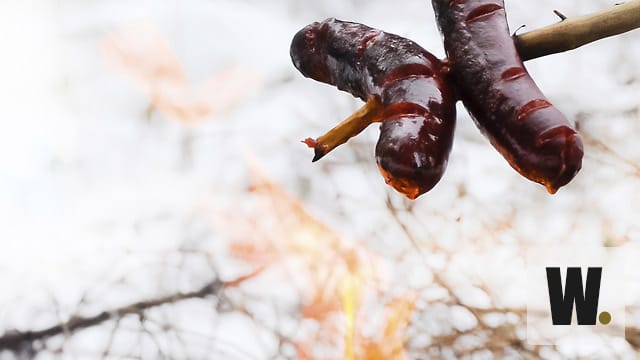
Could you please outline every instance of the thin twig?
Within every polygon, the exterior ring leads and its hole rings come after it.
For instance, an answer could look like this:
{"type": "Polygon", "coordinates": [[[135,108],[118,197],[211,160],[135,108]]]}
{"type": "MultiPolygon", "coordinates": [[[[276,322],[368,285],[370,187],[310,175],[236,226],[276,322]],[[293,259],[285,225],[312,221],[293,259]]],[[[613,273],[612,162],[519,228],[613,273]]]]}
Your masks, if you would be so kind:
{"type": "Polygon", "coordinates": [[[201,288],[195,291],[183,293],[181,292],[149,300],[134,303],[107,311],[104,311],[96,315],[87,317],[72,317],[67,321],[42,330],[19,332],[9,332],[0,338],[0,350],[11,350],[16,351],[29,344],[68,332],[69,333],[97,325],[112,319],[118,319],[131,314],[140,314],[147,310],[161,305],[174,303],[185,300],[195,298],[202,298],[211,295],[217,294],[224,287],[224,283],[218,280],[214,280],[201,288]]]}
{"type": "Polygon", "coordinates": [[[561,12],[557,10],[553,10],[554,14],[558,16],[559,17],[561,21],[563,21],[567,19],[567,16],[562,13],[561,12]]]}
{"type": "Polygon", "coordinates": [[[75,316],[66,321],[42,330],[16,331],[11,331],[6,333],[0,337],[0,350],[20,351],[21,349],[30,348],[35,342],[46,340],[51,337],[63,334],[72,334],[76,331],[95,326],[114,319],[118,320],[126,316],[134,314],[139,315],[143,315],[145,311],[158,306],[180,302],[186,300],[198,298],[203,298],[214,295],[218,295],[224,288],[230,288],[238,286],[243,282],[256,276],[264,270],[262,267],[248,274],[226,283],[216,279],[198,289],[190,292],[178,292],[165,296],[137,302],[131,304],[105,311],[95,315],[86,317],[75,316]]]}

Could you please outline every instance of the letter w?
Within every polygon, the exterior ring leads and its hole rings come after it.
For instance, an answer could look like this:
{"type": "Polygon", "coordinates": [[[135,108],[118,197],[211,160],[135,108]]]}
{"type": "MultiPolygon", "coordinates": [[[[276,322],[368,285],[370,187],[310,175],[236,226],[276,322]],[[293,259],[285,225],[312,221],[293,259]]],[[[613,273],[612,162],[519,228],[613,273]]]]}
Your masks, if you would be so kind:
{"type": "Polygon", "coordinates": [[[573,305],[576,304],[576,314],[578,325],[596,325],[602,267],[588,267],[586,284],[586,288],[583,287],[581,268],[577,267],[568,267],[567,270],[565,290],[563,295],[562,286],[562,281],[559,267],[547,267],[546,270],[550,305],[553,325],[571,325],[571,319],[573,311],[573,305]]]}

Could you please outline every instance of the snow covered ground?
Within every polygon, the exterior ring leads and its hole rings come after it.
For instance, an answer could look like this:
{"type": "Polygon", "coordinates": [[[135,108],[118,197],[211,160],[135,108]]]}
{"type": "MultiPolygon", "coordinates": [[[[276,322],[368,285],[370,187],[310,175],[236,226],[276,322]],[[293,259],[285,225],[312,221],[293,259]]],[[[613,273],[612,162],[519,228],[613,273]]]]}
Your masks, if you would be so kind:
{"type": "MultiPolygon", "coordinates": [[[[612,244],[630,246],[640,243],[640,149],[636,137],[640,130],[640,35],[637,31],[527,63],[528,70],[553,103],[578,124],[586,144],[583,168],[574,181],[554,195],[517,175],[480,134],[460,105],[455,141],[446,175],[432,191],[411,203],[385,186],[372,157],[378,131],[375,125],[316,164],[311,162],[312,153],[299,140],[321,134],[360,106],[358,99],[300,76],[290,62],[288,48],[293,34],[306,24],[329,17],[359,22],[413,39],[440,58],[444,53],[428,1],[334,0],[320,2],[305,0],[223,0],[161,1],[38,0],[0,4],[0,82],[0,286],[0,331],[44,328],[77,314],[87,315],[161,294],[196,289],[217,274],[227,281],[246,272],[247,267],[229,258],[230,233],[247,235],[223,217],[253,211],[255,195],[248,191],[251,161],[350,244],[379,254],[390,268],[386,282],[389,289],[427,289],[435,277],[442,278],[467,305],[482,308],[523,306],[523,288],[515,280],[523,270],[526,248],[535,246],[612,244]],[[201,120],[187,121],[150,102],[148,84],[115,65],[107,43],[112,34],[159,37],[167,47],[158,56],[174,57],[185,73],[176,77],[186,109],[202,94],[206,103],[236,93],[223,109],[205,112],[201,120]]],[[[110,341],[112,323],[51,340],[46,351],[38,353],[39,358],[97,358],[112,341],[112,358],[267,358],[277,350],[277,341],[242,313],[219,313],[213,301],[190,301],[150,311],[150,332],[160,332],[167,323],[184,334],[162,336],[160,345],[139,331],[140,319],[127,317],[117,327],[117,335],[110,341]]],[[[525,23],[527,31],[556,21],[553,8],[571,17],[611,6],[616,2],[600,0],[506,1],[512,30],[525,23]]],[[[425,306],[411,324],[418,333],[407,342],[417,348],[430,344],[431,335],[451,328],[474,327],[474,318],[463,307],[440,308],[425,306]]],[[[274,276],[254,285],[258,314],[271,314],[257,304],[262,302],[285,308],[298,300],[281,278],[274,276]]],[[[596,338],[588,346],[567,345],[558,349],[568,356],[605,357],[613,352],[632,359],[634,351],[625,341],[596,338]]],[[[430,289],[421,293],[426,304],[441,297],[430,289]]],[[[628,313],[628,324],[640,325],[640,312],[628,313]]],[[[170,100],[176,88],[160,90],[170,100]]]]}

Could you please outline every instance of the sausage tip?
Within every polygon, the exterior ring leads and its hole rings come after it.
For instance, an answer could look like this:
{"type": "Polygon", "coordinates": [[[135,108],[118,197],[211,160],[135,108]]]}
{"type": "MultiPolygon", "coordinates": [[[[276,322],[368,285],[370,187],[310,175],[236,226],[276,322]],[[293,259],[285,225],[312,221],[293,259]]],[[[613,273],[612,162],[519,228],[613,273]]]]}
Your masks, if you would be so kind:
{"type": "Polygon", "coordinates": [[[546,186],[547,191],[550,195],[554,195],[558,190],[559,188],[553,186],[552,184],[548,183],[544,185],[546,186]]]}
{"type": "Polygon", "coordinates": [[[532,171],[532,176],[531,180],[538,182],[544,186],[550,194],[555,194],[559,188],[569,183],[581,169],[583,154],[583,146],[580,136],[571,129],[565,126],[553,129],[542,135],[544,139],[538,150],[544,157],[539,160],[545,166],[540,166],[537,171],[532,171]]]}
{"type": "Polygon", "coordinates": [[[378,167],[386,183],[405,196],[412,200],[432,189],[442,177],[447,165],[447,157],[452,145],[452,135],[454,127],[453,121],[449,120],[444,127],[442,136],[433,140],[425,140],[434,121],[431,116],[427,117],[412,115],[402,115],[383,121],[380,136],[375,150],[378,167]],[[438,146],[433,148],[433,141],[438,141],[438,146]]]}

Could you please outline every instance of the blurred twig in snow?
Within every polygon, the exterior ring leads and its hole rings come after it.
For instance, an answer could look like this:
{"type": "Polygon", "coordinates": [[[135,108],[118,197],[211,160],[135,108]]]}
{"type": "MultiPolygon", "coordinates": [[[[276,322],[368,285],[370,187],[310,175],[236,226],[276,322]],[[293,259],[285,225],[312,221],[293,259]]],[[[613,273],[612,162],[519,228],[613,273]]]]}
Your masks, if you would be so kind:
{"type": "Polygon", "coordinates": [[[161,111],[166,117],[183,122],[191,122],[201,120],[209,116],[216,115],[230,108],[243,97],[262,86],[262,79],[257,75],[245,69],[231,68],[220,72],[205,80],[201,92],[195,93],[183,67],[177,56],[158,29],[151,25],[147,24],[107,35],[103,41],[103,46],[107,60],[113,67],[127,76],[149,97],[151,104],[161,111]]]}
{"type": "Polygon", "coordinates": [[[217,295],[226,288],[235,287],[248,280],[258,275],[263,269],[259,269],[231,281],[226,282],[216,279],[196,290],[188,292],[178,292],[165,296],[140,301],[116,308],[103,311],[96,315],[84,317],[82,316],[74,316],[62,323],[54,325],[48,328],[40,330],[16,331],[9,331],[0,337],[0,350],[8,350],[18,352],[32,348],[35,342],[44,341],[52,337],[64,334],[68,335],[80,330],[101,324],[107,321],[114,320],[118,322],[124,317],[131,315],[143,316],[144,312],[152,308],[196,298],[204,298],[210,296],[217,295]]]}

